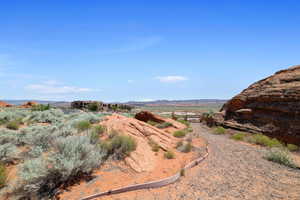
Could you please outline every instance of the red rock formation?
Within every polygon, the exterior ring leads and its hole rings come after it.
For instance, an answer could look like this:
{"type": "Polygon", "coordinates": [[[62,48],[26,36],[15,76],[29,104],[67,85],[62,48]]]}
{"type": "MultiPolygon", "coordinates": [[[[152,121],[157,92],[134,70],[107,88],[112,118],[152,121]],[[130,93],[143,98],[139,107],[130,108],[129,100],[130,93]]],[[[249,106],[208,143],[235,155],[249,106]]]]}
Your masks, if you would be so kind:
{"type": "MultiPolygon", "coordinates": [[[[157,157],[149,144],[151,141],[156,143],[161,149],[166,150],[170,149],[176,145],[178,138],[173,137],[173,135],[165,131],[133,118],[129,118],[121,115],[113,114],[112,116],[107,116],[101,124],[107,128],[109,134],[110,130],[114,130],[122,134],[130,135],[130,136],[134,137],[137,142],[137,147],[136,151],[132,152],[129,157],[126,158],[125,161],[128,165],[132,167],[135,171],[140,172],[145,171],[149,171],[153,170],[158,163],[156,161],[157,157]]],[[[173,127],[174,130],[180,130],[180,128],[173,127]]],[[[185,127],[184,125],[181,127],[185,127]]]]}
{"type": "Polygon", "coordinates": [[[285,70],[282,70],[269,77],[259,81],[251,85],[246,89],[226,103],[223,107],[221,111],[225,111],[224,121],[219,120],[219,123],[229,127],[235,128],[252,132],[262,132],[272,137],[275,137],[289,143],[300,144],[300,65],[294,66],[285,70]]]}
{"type": "Polygon", "coordinates": [[[0,101],[0,107],[12,107],[12,105],[2,101],[0,101]]]}
{"type": "Polygon", "coordinates": [[[39,104],[36,102],[31,101],[27,102],[19,107],[26,108],[31,108],[31,107],[39,104]]]}

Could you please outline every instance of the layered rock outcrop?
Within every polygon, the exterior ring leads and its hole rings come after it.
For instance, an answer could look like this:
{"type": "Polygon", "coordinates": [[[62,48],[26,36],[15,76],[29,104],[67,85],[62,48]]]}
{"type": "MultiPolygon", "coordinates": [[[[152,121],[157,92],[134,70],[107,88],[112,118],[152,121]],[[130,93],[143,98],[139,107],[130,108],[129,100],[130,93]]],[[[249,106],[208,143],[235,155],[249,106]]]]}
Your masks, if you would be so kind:
{"type": "MultiPolygon", "coordinates": [[[[134,137],[137,143],[137,149],[133,152],[125,160],[126,163],[137,172],[150,171],[154,169],[158,163],[157,162],[157,157],[153,151],[151,146],[150,142],[156,143],[161,149],[166,150],[170,149],[175,146],[178,139],[174,137],[170,134],[163,130],[159,129],[144,122],[133,118],[129,118],[118,114],[114,114],[106,117],[101,124],[106,127],[108,132],[114,130],[122,134],[130,135],[130,136],[134,137]]],[[[176,128],[177,131],[181,129],[176,128]]]]}
{"type": "Polygon", "coordinates": [[[289,143],[300,144],[300,65],[286,69],[276,72],[274,75],[259,81],[251,85],[246,89],[226,103],[220,111],[223,112],[224,118],[222,119],[218,118],[216,122],[225,126],[242,130],[253,132],[261,132],[289,143]]]}

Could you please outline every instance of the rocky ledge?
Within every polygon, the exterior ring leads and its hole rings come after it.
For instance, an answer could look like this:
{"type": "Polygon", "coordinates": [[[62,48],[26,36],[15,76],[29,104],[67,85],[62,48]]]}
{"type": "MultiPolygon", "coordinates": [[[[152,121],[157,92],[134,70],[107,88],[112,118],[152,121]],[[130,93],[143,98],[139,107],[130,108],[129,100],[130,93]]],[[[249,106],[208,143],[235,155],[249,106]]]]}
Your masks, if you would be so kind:
{"type": "Polygon", "coordinates": [[[251,85],[246,89],[226,103],[221,110],[216,119],[217,123],[228,127],[253,132],[261,132],[272,137],[274,137],[288,143],[300,144],[300,64],[287,69],[276,72],[274,75],[259,81],[251,85]],[[221,118],[220,115],[224,115],[221,118]]]}

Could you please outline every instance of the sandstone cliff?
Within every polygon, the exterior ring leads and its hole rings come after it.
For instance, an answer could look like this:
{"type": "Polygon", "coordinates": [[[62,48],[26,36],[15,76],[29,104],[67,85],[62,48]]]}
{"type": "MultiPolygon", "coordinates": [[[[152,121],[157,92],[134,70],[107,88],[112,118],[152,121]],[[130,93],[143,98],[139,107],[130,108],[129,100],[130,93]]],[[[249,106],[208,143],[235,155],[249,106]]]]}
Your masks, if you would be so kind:
{"type": "Polygon", "coordinates": [[[273,75],[257,82],[251,85],[246,89],[226,103],[221,110],[224,115],[224,120],[218,119],[219,123],[229,127],[235,128],[252,132],[260,131],[272,137],[275,137],[289,143],[300,144],[300,65],[279,71],[273,75]]]}

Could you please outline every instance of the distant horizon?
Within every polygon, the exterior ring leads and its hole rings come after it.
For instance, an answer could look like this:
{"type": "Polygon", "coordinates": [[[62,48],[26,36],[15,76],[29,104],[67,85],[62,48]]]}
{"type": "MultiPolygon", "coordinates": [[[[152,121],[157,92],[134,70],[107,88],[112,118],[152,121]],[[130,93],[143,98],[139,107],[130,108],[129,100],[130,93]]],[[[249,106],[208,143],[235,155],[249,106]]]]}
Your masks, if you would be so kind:
{"type": "MultiPolygon", "coordinates": [[[[228,99],[214,99],[206,98],[202,98],[200,99],[180,99],[182,100],[174,99],[169,100],[167,99],[150,100],[148,101],[134,101],[136,100],[128,101],[119,101],[121,102],[113,101],[103,101],[101,102],[114,103],[130,103],[128,102],[147,103],[153,102],[168,101],[172,102],[175,101],[195,101],[228,101],[228,99]]],[[[79,101],[101,101],[100,99],[96,100],[84,99],[76,100],[64,101],[58,100],[60,101],[52,100],[48,100],[30,99],[0,99],[0,101],[7,102],[19,101],[22,102],[32,101],[39,102],[68,102],[79,101]]]]}
{"type": "Polygon", "coordinates": [[[24,2],[5,1],[1,2],[0,13],[0,23],[0,99],[35,99],[61,101],[67,101],[79,99],[101,100],[107,102],[147,101],[158,99],[216,99],[229,99],[236,95],[253,83],[269,76],[280,70],[299,64],[300,2],[291,0],[283,1],[191,1],[183,3],[179,1],[111,1],[107,2],[99,1],[86,2],[80,1],[37,1],[29,0],[24,2]]]}

